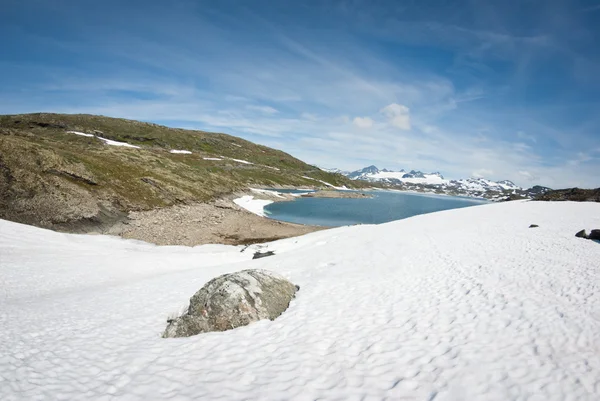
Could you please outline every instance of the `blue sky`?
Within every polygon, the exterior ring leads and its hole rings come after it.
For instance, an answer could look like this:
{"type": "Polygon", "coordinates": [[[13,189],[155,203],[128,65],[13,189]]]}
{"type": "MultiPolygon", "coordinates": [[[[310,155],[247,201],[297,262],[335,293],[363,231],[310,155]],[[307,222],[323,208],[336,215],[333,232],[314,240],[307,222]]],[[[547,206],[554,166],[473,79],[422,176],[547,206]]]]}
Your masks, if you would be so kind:
{"type": "Polygon", "coordinates": [[[492,179],[510,179],[523,186],[533,185],[599,187],[600,179],[600,0],[408,1],[240,1],[136,1],[4,0],[0,20],[0,114],[38,112],[92,113],[228,133],[283,150],[318,166],[356,169],[373,163],[382,168],[439,171],[449,178],[480,176],[492,179]]]}

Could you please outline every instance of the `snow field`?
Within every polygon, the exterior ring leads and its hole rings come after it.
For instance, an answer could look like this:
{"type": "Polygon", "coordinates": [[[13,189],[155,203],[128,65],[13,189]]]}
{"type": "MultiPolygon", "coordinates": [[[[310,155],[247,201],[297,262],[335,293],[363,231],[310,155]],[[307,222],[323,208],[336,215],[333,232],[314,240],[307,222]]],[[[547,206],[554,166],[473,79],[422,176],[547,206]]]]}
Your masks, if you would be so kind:
{"type": "Polygon", "coordinates": [[[600,227],[600,204],[576,203],[508,202],[440,212],[380,225],[343,227],[243,249],[229,246],[163,247],[110,237],[62,234],[0,220],[0,338],[0,400],[42,399],[147,400],[151,399],[338,400],[388,399],[393,400],[600,400],[600,244],[574,237],[575,231],[600,227]],[[183,339],[160,339],[168,316],[185,307],[190,296],[214,276],[251,267],[280,272],[301,288],[287,311],[275,321],[263,321],[222,333],[211,333],[183,339]],[[275,251],[276,256],[250,261],[257,248],[275,251]],[[531,222],[541,227],[529,230],[531,222]]]}

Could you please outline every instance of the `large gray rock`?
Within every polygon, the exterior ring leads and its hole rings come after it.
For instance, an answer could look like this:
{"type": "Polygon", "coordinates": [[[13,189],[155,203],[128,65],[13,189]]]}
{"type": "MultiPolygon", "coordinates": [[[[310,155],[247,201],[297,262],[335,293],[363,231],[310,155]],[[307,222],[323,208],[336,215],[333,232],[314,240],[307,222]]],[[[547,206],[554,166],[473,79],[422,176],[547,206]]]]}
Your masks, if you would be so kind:
{"type": "Polygon", "coordinates": [[[274,320],[287,309],[291,300],[299,288],[280,275],[266,270],[245,270],[239,272],[222,275],[210,281],[191,298],[187,312],[178,318],[169,320],[163,337],[186,337],[206,332],[217,331],[223,331],[246,325],[252,322],[264,319],[274,320]]]}

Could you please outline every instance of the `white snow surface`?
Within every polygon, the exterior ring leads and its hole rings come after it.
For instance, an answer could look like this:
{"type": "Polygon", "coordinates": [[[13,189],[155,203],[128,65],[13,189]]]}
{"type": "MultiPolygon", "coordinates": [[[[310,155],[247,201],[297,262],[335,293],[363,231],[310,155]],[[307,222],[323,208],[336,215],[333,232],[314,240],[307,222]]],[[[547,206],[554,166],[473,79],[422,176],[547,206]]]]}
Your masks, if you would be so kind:
{"type": "Polygon", "coordinates": [[[351,190],[345,186],[339,187],[325,181],[317,179],[307,176],[300,176],[303,178],[319,182],[325,185],[340,191],[344,191],[351,190]]]}
{"type": "Polygon", "coordinates": [[[269,195],[280,198],[285,199],[285,198],[280,192],[273,190],[260,189],[254,188],[250,188],[251,191],[261,194],[269,195]]]}
{"type": "Polygon", "coordinates": [[[132,145],[128,143],[124,142],[116,141],[108,139],[98,136],[95,137],[103,141],[108,145],[113,146],[125,147],[132,148],[140,149],[140,147],[135,145],[132,145]]]}
{"type": "MultiPolygon", "coordinates": [[[[129,143],[117,141],[112,140],[95,135],[76,131],[67,131],[67,133],[70,133],[75,134],[80,136],[91,137],[95,137],[98,139],[102,140],[105,144],[113,146],[126,147],[140,149],[140,147],[138,146],[129,144],[129,143]]],[[[188,151],[171,151],[171,153],[181,153],[186,152],[188,151]]]]}
{"type": "Polygon", "coordinates": [[[67,133],[71,133],[77,135],[87,137],[94,137],[95,135],[82,132],[76,131],[67,131],[67,133]]]}
{"type": "Polygon", "coordinates": [[[210,157],[203,157],[203,160],[207,160],[218,161],[224,160],[222,158],[210,157]]]}
{"type": "Polygon", "coordinates": [[[328,230],[260,246],[277,255],[251,261],[256,245],[240,253],[242,247],[212,245],[196,247],[162,247],[114,237],[63,234],[0,220],[0,400],[189,400],[193,399],[252,400],[466,400],[600,400],[600,244],[573,236],[578,230],[600,228],[600,203],[507,202],[434,213],[377,226],[361,225],[328,230]],[[301,288],[288,310],[274,321],[262,321],[232,330],[177,339],[161,339],[167,318],[185,307],[190,296],[216,275],[250,268],[269,269],[285,276],[301,288]],[[541,227],[529,230],[531,222],[541,227]]]}
{"type": "Polygon", "coordinates": [[[192,152],[187,150],[170,150],[170,153],[177,154],[192,154],[192,152]]]}
{"type": "Polygon", "coordinates": [[[255,164],[254,163],[244,160],[232,158],[230,158],[230,159],[239,163],[253,165],[251,164],[255,164]]]}
{"type": "Polygon", "coordinates": [[[259,216],[266,217],[266,215],[264,211],[264,207],[269,204],[274,202],[270,200],[255,199],[254,196],[246,195],[239,198],[234,199],[234,203],[243,208],[259,216]]]}

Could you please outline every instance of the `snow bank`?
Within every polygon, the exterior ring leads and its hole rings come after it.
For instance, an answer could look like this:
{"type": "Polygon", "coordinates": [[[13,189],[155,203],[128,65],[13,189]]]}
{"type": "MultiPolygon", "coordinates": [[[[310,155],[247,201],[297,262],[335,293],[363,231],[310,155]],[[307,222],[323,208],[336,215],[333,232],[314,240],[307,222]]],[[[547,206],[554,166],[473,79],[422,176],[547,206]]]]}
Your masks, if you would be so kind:
{"type": "Polygon", "coordinates": [[[110,237],[62,234],[0,220],[0,399],[177,399],[278,400],[282,399],[501,400],[600,400],[600,263],[600,244],[573,237],[578,230],[600,228],[600,203],[508,202],[440,212],[380,225],[343,227],[259,246],[276,252],[276,256],[250,261],[256,245],[241,253],[241,246],[162,247],[110,237]],[[223,273],[261,267],[282,274],[302,288],[288,310],[275,321],[262,321],[234,330],[182,339],[160,339],[167,318],[185,305],[190,296],[211,279],[223,273]]]}
{"type": "Polygon", "coordinates": [[[261,194],[271,195],[272,196],[280,198],[286,198],[281,193],[274,190],[268,190],[262,189],[250,188],[251,191],[261,194]]]}
{"type": "Polygon", "coordinates": [[[340,187],[334,186],[335,185],[329,183],[322,180],[317,179],[307,176],[300,176],[303,178],[319,182],[325,185],[340,191],[345,191],[352,190],[344,186],[340,187]]]}
{"type": "Polygon", "coordinates": [[[95,137],[105,142],[105,144],[112,146],[115,146],[133,148],[140,149],[140,147],[138,146],[129,144],[129,143],[117,141],[112,140],[97,136],[95,137]]]}
{"type": "MultiPolygon", "coordinates": [[[[140,149],[140,147],[138,146],[129,144],[124,142],[116,141],[101,137],[96,135],[75,131],[67,131],[67,133],[71,133],[76,135],[88,137],[94,137],[103,141],[106,145],[125,147],[140,149]]],[[[177,153],[172,151],[171,153],[177,153]]],[[[185,152],[187,151],[183,151],[181,152],[185,152]]],[[[100,132],[102,131],[97,131],[100,132]]],[[[176,151],[179,152],[181,151],[176,151]]]]}
{"type": "Polygon", "coordinates": [[[96,135],[91,134],[83,133],[85,132],[71,131],[67,131],[67,133],[69,133],[81,136],[88,137],[93,137],[96,135]]]}
{"type": "Polygon", "coordinates": [[[229,159],[235,161],[239,163],[251,165],[255,163],[253,163],[249,162],[249,161],[237,159],[231,158],[229,159]]]}
{"type": "Polygon", "coordinates": [[[245,209],[257,215],[265,217],[264,207],[269,204],[273,203],[273,201],[267,200],[254,199],[254,197],[250,195],[247,195],[240,198],[235,199],[233,202],[245,209]]]}
{"type": "Polygon", "coordinates": [[[192,154],[192,152],[187,150],[170,150],[170,153],[177,154],[192,154]]]}

